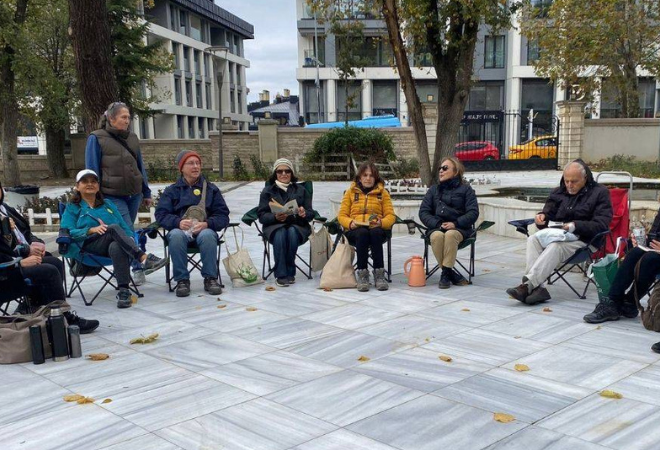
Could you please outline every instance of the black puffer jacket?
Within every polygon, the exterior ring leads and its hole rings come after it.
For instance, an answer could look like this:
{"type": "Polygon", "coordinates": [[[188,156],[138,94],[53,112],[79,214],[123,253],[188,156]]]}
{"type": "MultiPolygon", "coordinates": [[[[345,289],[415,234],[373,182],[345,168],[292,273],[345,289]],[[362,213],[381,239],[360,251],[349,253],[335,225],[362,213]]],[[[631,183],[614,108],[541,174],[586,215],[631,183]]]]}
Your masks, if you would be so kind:
{"type": "MultiPolygon", "coordinates": [[[[584,242],[589,242],[596,234],[608,230],[613,214],[610,196],[606,187],[595,182],[591,170],[582,160],[575,160],[586,169],[587,181],[584,187],[575,195],[570,195],[567,191],[563,176],[560,182],[560,186],[552,191],[547,199],[542,212],[546,216],[546,220],[568,223],[572,222],[576,225],[574,233],[584,242]]],[[[546,228],[546,225],[540,225],[539,229],[546,228]]]]}
{"type": "Polygon", "coordinates": [[[293,226],[298,230],[304,241],[308,238],[311,233],[311,227],[309,223],[313,220],[314,216],[311,197],[303,186],[297,183],[291,183],[285,193],[281,188],[274,184],[270,184],[265,187],[260,196],[259,206],[257,212],[260,223],[264,226],[263,233],[269,241],[274,231],[280,228],[288,226],[293,226]],[[294,199],[299,206],[303,206],[306,212],[305,218],[295,215],[288,216],[285,222],[279,222],[271,211],[269,204],[270,200],[275,200],[282,205],[294,199]]]}
{"type": "MultiPolygon", "coordinates": [[[[25,257],[29,256],[30,248],[26,246],[19,245],[15,236],[12,232],[6,235],[0,234],[0,263],[10,261],[16,257],[25,257]]],[[[15,209],[5,204],[4,206],[7,216],[13,219],[16,226],[23,235],[29,244],[36,242],[45,242],[32,234],[28,221],[15,209]]],[[[2,217],[3,213],[0,213],[0,217],[2,217]]]]}
{"type": "Polygon", "coordinates": [[[479,209],[476,194],[469,184],[463,182],[458,178],[454,178],[448,181],[440,183],[429,188],[420,207],[419,214],[420,219],[430,232],[439,228],[443,222],[453,222],[466,240],[472,233],[472,229],[479,215],[479,209]]]}

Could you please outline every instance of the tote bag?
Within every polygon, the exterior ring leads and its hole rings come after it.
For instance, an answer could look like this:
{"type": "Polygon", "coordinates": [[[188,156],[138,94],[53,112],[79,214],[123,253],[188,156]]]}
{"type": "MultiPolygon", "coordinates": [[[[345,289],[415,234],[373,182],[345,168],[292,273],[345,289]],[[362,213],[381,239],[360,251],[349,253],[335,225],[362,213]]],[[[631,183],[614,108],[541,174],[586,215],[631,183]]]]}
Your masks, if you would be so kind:
{"type": "Polygon", "coordinates": [[[225,238],[225,245],[227,256],[222,261],[226,271],[230,278],[234,288],[243,287],[259,284],[264,282],[252,260],[247,249],[243,247],[243,241],[244,237],[242,228],[241,230],[241,244],[239,245],[236,232],[236,227],[232,227],[234,238],[236,245],[236,253],[231,253],[225,238]]]}
{"type": "Polygon", "coordinates": [[[309,238],[311,256],[310,265],[313,271],[317,272],[323,270],[330,256],[332,249],[332,241],[326,227],[322,226],[319,231],[315,231],[314,225],[312,227],[312,233],[309,238]]]}
{"type": "Polygon", "coordinates": [[[334,251],[325,266],[321,275],[320,288],[336,289],[343,288],[355,288],[357,283],[353,266],[353,260],[355,255],[355,251],[352,246],[348,244],[346,237],[342,236],[334,251]]]}
{"type": "Polygon", "coordinates": [[[590,278],[592,278],[597,289],[600,303],[608,301],[610,288],[617,272],[619,267],[620,261],[619,253],[621,244],[625,243],[625,239],[619,237],[614,253],[607,254],[602,258],[592,264],[589,268],[590,278]]]}

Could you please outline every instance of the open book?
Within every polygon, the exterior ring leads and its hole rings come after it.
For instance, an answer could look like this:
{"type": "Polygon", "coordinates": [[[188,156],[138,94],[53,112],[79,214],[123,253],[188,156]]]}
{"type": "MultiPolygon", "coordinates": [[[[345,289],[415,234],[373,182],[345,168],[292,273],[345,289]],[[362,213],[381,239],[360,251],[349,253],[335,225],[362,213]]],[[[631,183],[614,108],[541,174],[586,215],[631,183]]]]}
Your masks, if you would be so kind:
{"type": "Polygon", "coordinates": [[[553,228],[563,228],[564,224],[563,222],[553,221],[548,221],[548,227],[553,228]]]}
{"type": "Polygon", "coordinates": [[[370,227],[372,226],[372,222],[374,222],[378,220],[378,216],[376,214],[372,214],[368,219],[370,221],[362,221],[354,220],[355,225],[359,226],[360,227],[370,227]]]}
{"type": "Polygon", "coordinates": [[[288,215],[297,215],[299,207],[295,199],[288,202],[284,205],[282,205],[272,198],[269,204],[272,213],[276,214],[280,213],[284,213],[288,215]]]}
{"type": "Polygon", "coordinates": [[[638,243],[637,247],[646,252],[653,252],[660,253],[660,251],[643,245],[639,245],[638,243]]]}

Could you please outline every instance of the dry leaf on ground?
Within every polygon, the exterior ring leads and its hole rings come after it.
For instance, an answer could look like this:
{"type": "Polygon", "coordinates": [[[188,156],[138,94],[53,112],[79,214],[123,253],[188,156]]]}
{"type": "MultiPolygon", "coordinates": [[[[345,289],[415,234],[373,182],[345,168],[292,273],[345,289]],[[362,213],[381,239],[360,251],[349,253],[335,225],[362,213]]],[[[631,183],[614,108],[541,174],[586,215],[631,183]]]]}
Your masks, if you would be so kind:
{"type": "Polygon", "coordinates": [[[516,420],[515,417],[509,414],[503,413],[494,413],[493,419],[498,422],[503,423],[508,423],[512,422],[516,420]]]}
{"type": "Polygon", "coordinates": [[[154,333],[146,337],[142,336],[138,338],[135,338],[130,340],[130,344],[145,344],[152,343],[159,338],[159,334],[158,333],[154,333]]]}
{"type": "Polygon", "coordinates": [[[99,361],[108,359],[110,356],[110,355],[103,353],[91,353],[93,354],[88,354],[86,357],[91,360],[94,361],[99,361]]]}
{"type": "Polygon", "coordinates": [[[523,336],[514,336],[514,339],[519,339],[523,336]]]}
{"type": "Polygon", "coordinates": [[[82,398],[77,400],[78,405],[79,404],[84,404],[93,403],[96,401],[92,398],[90,397],[84,397],[82,398]]]}
{"type": "Polygon", "coordinates": [[[464,308],[460,311],[467,312],[471,311],[470,310],[469,308],[464,308]]]}
{"type": "Polygon", "coordinates": [[[63,397],[64,401],[69,402],[76,402],[81,399],[85,398],[85,397],[79,394],[71,394],[63,397]]]}
{"type": "Polygon", "coordinates": [[[197,306],[196,305],[195,310],[201,310],[202,308],[202,306],[197,306]]]}
{"type": "Polygon", "coordinates": [[[610,390],[602,390],[599,395],[606,398],[617,399],[622,399],[623,395],[617,392],[610,390]]]}
{"type": "Polygon", "coordinates": [[[362,362],[366,362],[370,360],[370,358],[366,356],[360,356],[358,359],[358,361],[362,362]]]}
{"type": "Polygon", "coordinates": [[[275,291],[276,289],[275,287],[271,286],[267,286],[266,285],[265,290],[270,292],[271,291],[275,291]]]}
{"type": "Polygon", "coordinates": [[[248,307],[247,306],[246,311],[254,312],[252,311],[257,311],[258,309],[254,307],[248,307]]]}
{"type": "Polygon", "coordinates": [[[602,329],[602,326],[598,325],[596,328],[596,330],[598,330],[602,329]]]}
{"type": "Polygon", "coordinates": [[[550,307],[546,307],[541,311],[546,312],[552,312],[552,309],[550,307]]]}
{"type": "Polygon", "coordinates": [[[104,404],[111,403],[112,401],[112,399],[108,398],[105,399],[100,403],[104,404]]]}
{"type": "Polygon", "coordinates": [[[131,298],[131,303],[133,304],[137,304],[138,302],[138,297],[136,295],[132,295],[131,298]]]}
{"type": "Polygon", "coordinates": [[[441,355],[440,354],[439,359],[445,362],[451,362],[453,359],[451,357],[443,355],[441,355]]]}
{"type": "Polygon", "coordinates": [[[221,304],[223,305],[218,305],[217,308],[220,309],[226,308],[227,305],[225,304],[221,304]]]}
{"type": "Polygon", "coordinates": [[[330,288],[326,288],[328,287],[324,288],[323,289],[324,292],[329,292],[334,291],[330,288]]]}
{"type": "Polygon", "coordinates": [[[521,372],[529,371],[530,369],[527,365],[523,364],[516,364],[514,367],[515,370],[521,372]]]}

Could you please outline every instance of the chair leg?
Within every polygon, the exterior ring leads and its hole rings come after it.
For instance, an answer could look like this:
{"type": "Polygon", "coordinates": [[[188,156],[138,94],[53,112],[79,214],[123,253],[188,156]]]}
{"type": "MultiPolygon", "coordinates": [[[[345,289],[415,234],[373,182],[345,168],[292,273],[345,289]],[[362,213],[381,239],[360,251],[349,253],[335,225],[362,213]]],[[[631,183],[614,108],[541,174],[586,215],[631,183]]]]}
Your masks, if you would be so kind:
{"type": "Polygon", "coordinates": [[[391,239],[392,238],[388,239],[387,240],[387,248],[388,268],[386,274],[386,280],[391,283],[392,266],[391,239]]]}

